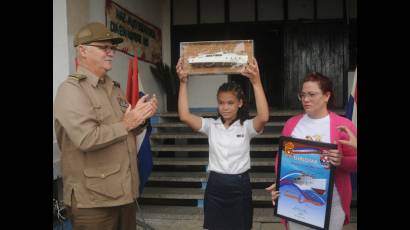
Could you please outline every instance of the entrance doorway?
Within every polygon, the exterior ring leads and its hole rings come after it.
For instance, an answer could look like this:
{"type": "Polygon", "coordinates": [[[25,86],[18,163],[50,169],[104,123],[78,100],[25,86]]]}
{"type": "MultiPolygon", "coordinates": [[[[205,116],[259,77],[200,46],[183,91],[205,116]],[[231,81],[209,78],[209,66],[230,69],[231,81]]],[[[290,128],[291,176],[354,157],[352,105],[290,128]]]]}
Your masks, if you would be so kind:
{"type": "MultiPolygon", "coordinates": [[[[252,39],[254,42],[254,55],[257,60],[260,72],[261,79],[267,99],[269,107],[278,108],[283,108],[283,79],[282,74],[283,64],[282,35],[281,28],[270,25],[254,25],[242,26],[238,25],[232,26],[230,32],[231,38],[236,40],[247,39],[252,39]]],[[[256,105],[252,86],[249,80],[240,75],[230,75],[229,80],[239,81],[248,97],[248,101],[251,109],[255,109],[256,105]]]]}

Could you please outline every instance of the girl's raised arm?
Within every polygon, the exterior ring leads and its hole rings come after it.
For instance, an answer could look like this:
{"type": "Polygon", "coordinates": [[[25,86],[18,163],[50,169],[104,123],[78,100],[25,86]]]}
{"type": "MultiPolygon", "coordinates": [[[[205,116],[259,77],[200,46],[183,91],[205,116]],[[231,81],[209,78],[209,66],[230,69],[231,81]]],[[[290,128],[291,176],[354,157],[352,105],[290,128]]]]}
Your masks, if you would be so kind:
{"type": "Polygon", "coordinates": [[[198,131],[202,126],[202,121],[200,117],[193,114],[189,111],[188,95],[187,92],[188,76],[187,72],[183,70],[182,65],[182,58],[180,58],[177,64],[176,69],[180,82],[179,94],[178,101],[178,111],[180,120],[185,123],[191,128],[195,131],[198,131]]]}
{"type": "Polygon", "coordinates": [[[246,66],[244,70],[241,74],[247,77],[251,82],[254,90],[257,112],[257,114],[253,121],[253,124],[256,131],[259,132],[262,130],[265,125],[269,120],[269,110],[263,87],[261,82],[258,65],[256,60],[257,59],[253,58],[250,63],[246,66]]]}

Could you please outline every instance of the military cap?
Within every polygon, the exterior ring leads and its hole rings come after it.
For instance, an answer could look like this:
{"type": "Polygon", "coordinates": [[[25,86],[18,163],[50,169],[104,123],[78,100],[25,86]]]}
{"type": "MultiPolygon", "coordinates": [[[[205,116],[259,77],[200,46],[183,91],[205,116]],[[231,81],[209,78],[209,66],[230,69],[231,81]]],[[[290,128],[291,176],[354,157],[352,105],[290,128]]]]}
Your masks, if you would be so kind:
{"type": "Polygon", "coordinates": [[[113,33],[106,28],[102,23],[94,22],[92,23],[87,24],[81,28],[75,36],[74,41],[74,47],[80,45],[98,41],[112,41],[112,44],[118,44],[122,42],[123,42],[123,38],[113,33]]]}

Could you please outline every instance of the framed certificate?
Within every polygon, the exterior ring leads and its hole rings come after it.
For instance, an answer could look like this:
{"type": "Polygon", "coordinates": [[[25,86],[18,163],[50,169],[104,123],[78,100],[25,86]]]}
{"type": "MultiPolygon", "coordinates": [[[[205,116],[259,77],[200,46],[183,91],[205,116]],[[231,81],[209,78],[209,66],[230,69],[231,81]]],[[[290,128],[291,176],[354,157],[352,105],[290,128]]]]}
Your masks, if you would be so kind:
{"type": "Polygon", "coordinates": [[[328,150],[337,148],[337,145],[293,138],[281,136],[279,141],[278,166],[276,181],[276,190],[280,190],[280,194],[277,199],[274,214],[285,219],[316,229],[328,229],[334,181],[334,167],[323,154],[328,150]]]}

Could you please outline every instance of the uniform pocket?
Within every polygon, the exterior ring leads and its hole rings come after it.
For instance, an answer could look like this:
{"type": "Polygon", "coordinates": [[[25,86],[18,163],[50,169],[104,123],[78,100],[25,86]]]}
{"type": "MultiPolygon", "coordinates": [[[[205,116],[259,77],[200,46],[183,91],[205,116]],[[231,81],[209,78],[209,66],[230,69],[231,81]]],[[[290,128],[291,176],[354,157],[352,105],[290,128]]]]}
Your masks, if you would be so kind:
{"type": "Polygon", "coordinates": [[[111,112],[107,110],[108,109],[103,107],[103,106],[97,105],[99,106],[93,106],[95,113],[96,111],[96,116],[99,123],[101,124],[108,119],[109,119],[110,116],[112,116],[111,112]]]}
{"type": "Polygon", "coordinates": [[[84,174],[86,177],[86,187],[90,190],[101,195],[115,199],[123,195],[124,193],[122,187],[120,177],[119,179],[120,164],[116,164],[102,167],[88,168],[84,169],[84,174]]]}
{"type": "Polygon", "coordinates": [[[125,113],[129,105],[128,101],[122,97],[120,96],[118,96],[117,99],[118,102],[122,112],[125,113]]]}

